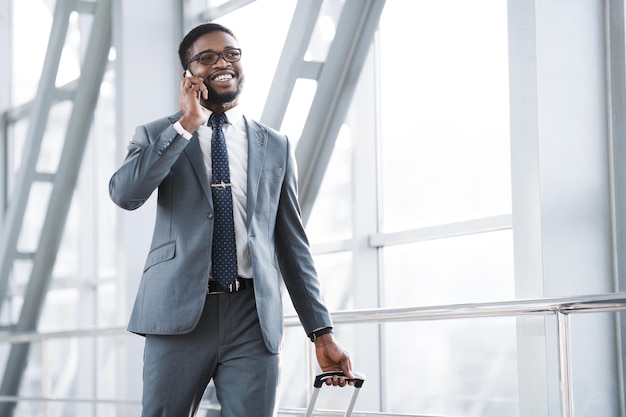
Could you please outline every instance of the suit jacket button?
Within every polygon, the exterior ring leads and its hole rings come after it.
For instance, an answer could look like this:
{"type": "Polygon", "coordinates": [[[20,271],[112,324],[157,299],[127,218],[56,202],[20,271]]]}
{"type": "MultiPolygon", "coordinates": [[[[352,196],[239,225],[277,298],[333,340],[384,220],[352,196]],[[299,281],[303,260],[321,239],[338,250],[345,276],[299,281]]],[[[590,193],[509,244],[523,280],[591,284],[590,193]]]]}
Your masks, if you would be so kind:
{"type": "Polygon", "coordinates": [[[211,212],[207,212],[206,216],[208,220],[209,219],[213,219],[213,213],[211,212]]]}

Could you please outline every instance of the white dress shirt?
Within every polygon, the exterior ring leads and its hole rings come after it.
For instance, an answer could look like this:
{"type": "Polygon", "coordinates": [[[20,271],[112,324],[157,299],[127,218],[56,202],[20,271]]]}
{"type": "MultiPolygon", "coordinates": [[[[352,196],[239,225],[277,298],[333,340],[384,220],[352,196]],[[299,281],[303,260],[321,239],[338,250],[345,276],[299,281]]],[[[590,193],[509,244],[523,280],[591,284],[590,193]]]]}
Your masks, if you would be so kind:
{"type": "MultiPolygon", "coordinates": [[[[247,214],[246,210],[247,196],[247,176],[248,142],[246,126],[242,110],[237,106],[225,112],[229,123],[224,124],[223,130],[226,141],[229,162],[233,208],[238,267],[238,276],[246,278],[252,278],[252,267],[247,234],[247,214]]],[[[203,124],[197,129],[197,134],[209,180],[212,178],[211,145],[212,127],[203,124]]],[[[185,138],[189,139],[193,136],[183,129],[179,122],[175,122],[174,127],[185,138]]]]}

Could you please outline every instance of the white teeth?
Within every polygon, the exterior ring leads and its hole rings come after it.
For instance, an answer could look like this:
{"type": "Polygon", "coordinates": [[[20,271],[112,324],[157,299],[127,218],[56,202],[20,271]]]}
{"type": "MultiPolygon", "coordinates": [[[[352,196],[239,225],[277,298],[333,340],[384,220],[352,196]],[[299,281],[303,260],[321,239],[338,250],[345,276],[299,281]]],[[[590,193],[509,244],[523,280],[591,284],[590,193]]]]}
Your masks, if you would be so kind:
{"type": "Polygon", "coordinates": [[[224,75],[220,75],[214,78],[215,81],[224,81],[232,79],[232,75],[230,74],[222,74],[224,75]]]}

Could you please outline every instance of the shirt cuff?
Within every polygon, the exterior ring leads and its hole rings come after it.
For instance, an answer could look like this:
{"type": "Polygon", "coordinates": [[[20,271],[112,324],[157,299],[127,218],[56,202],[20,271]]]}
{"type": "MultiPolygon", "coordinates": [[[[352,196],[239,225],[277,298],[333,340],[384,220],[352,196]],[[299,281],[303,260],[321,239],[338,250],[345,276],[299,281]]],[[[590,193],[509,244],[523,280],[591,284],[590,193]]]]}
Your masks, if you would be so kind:
{"type": "Polygon", "coordinates": [[[184,129],[179,121],[176,121],[173,125],[174,129],[182,136],[186,139],[189,140],[192,138],[192,134],[187,131],[184,129]]]}

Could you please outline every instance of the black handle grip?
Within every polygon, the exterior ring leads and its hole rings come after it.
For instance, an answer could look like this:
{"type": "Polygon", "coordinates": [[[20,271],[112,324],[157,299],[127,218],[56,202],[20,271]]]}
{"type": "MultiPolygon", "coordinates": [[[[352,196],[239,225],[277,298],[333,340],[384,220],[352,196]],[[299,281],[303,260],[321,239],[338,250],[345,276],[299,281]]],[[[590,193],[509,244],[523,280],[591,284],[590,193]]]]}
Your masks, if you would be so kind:
{"type": "MultiPolygon", "coordinates": [[[[324,381],[335,376],[345,377],[345,373],[342,371],[330,371],[332,372],[327,372],[317,375],[314,382],[314,388],[321,388],[324,381]]],[[[353,379],[355,388],[361,388],[365,380],[365,376],[356,372],[353,372],[355,378],[353,379]]]]}

